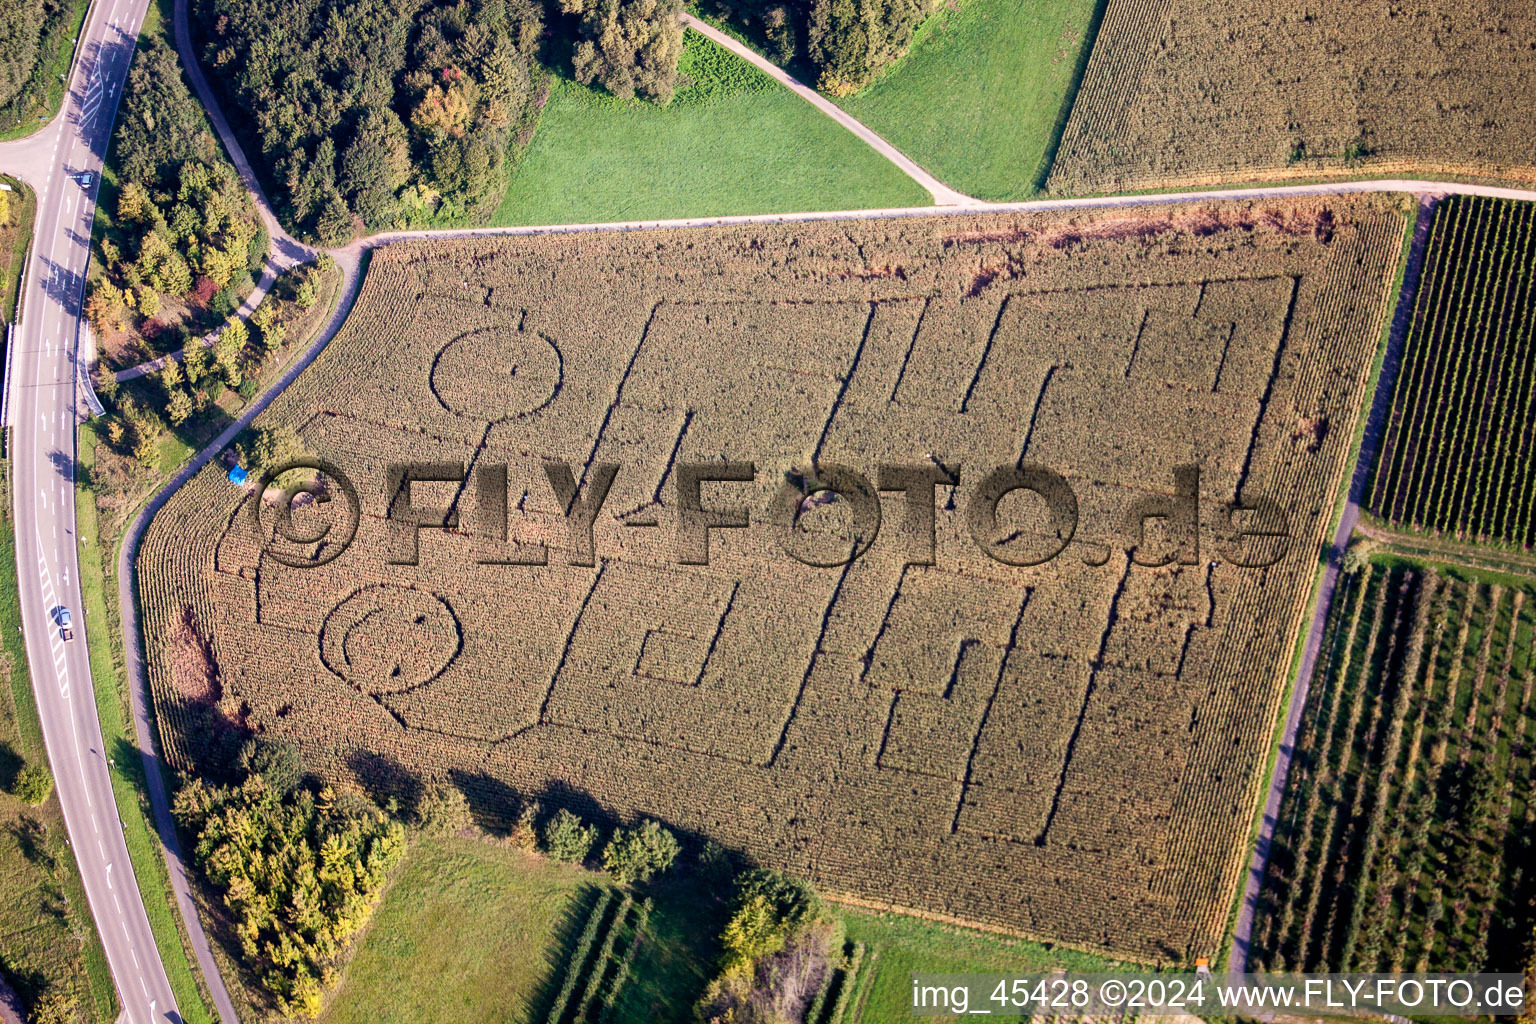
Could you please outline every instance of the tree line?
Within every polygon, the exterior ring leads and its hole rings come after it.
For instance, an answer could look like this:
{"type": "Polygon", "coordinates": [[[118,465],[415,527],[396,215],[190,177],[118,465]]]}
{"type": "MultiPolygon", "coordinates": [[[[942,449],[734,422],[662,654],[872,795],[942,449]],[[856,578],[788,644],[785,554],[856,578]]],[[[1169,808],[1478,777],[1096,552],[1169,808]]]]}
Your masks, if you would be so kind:
{"type": "MultiPolygon", "coordinates": [[[[203,26],[202,58],[253,138],[279,216],[297,233],[333,247],[361,232],[443,221],[483,222],[495,211],[509,183],[513,135],[526,144],[549,90],[545,65],[568,62],[574,78],[619,96],[666,103],[685,82],[677,68],[683,47],[682,0],[559,0],[544,8],[537,0],[194,0],[194,26],[203,26]]],[[[713,0],[716,12],[758,29],[782,63],[803,52],[815,66],[819,88],[836,95],[850,93],[873,79],[906,50],[933,0],[713,0]]]]}
{"type": "Polygon", "coordinates": [[[542,11],[530,0],[465,0],[449,3],[408,0],[196,0],[194,23],[206,28],[202,59],[250,123],[279,216],[299,232],[332,246],[344,243],[360,230],[383,228],[424,216],[482,218],[494,210],[506,185],[506,153],[510,130],[526,121],[536,94],[531,54],[542,27],[542,11]]]}
{"type": "Polygon", "coordinates": [[[110,227],[101,234],[97,248],[101,273],[93,284],[83,310],[98,333],[133,327],[150,340],[164,327],[158,319],[164,299],[185,297],[214,319],[226,317],[239,305],[237,294],[264,261],[269,241],[236,171],[222,153],[184,79],[176,53],[163,41],[154,36],[137,50],[126,83],[112,157],[119,187],[110,227]]]}

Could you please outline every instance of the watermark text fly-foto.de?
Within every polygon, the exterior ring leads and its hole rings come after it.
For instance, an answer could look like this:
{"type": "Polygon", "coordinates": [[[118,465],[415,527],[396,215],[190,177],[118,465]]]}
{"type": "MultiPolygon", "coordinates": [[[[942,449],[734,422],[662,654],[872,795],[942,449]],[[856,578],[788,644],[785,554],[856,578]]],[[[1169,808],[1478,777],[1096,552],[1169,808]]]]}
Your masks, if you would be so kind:
{"type": "MultiPolygon", "coordinates": [[[[821,568],[842,567],[868,553],[882,533],[893,534],[907,565],[936,565],[936,509],[940,486],[954,487],[969,536],[981,552],[997,562],[1017,566],[1036,566],[1058,558],[1078,534],[1079,500],[1065,476],[1032,462],[1007,464],[972,475],[961,466],[930,462],[880,463],[869,471],[840,463],[785,470],[764,516],[785,556],[801,564],[821,568]],[[827,504],[842,509],[845,526],[830,537],[800,529],[808,516],[827,504]],[[1004,499],[1017,493],[1030,503],[1005,515],[1004,499]],[[886,504],[899,503],[902,513],[888,517],[886,504]]],[[[381,481],[387,527],[386,563],[418,564],[422,531],[470,532],[477,542],[472,560],[482,565],[549,565],[548,545],[518,539],[512,526],[506,463],[402,462],[388,465],[381,481]],[[465,500],[442,506],[421,500],[417,487],[423,484],[452,484],[465,500]]],[[[1250,493],[1218,506],[1218,536],[1202,544],[1199,466],[1173,466],[1170,492],[1153,491],[1137,498],[1115,526],[1132,562],[1140,566],[1193,565],[1212,555],[1246,568],[1273,565],[1288,553],[1292,537],[1288,518],[1279,501],[1250,493]],[[1162,543],[1149,543],[1154,530],[1162,543]]],[[[352,543],[362,514],[358,488],[341,467],[320,458],[300,458],[268,469],[258,481],[249,516],[265,552],[286,565],[311,568],[334,559],[352,543]],[[296,507],[317,508],[339,500],[344,508],[303,525],[295,521],[296,507]]],[[[672,513],[675,560],[682,565],[709,565],[712,534],[751,526],[755,511],[723,496],[724,485],[753,483],[762,478],[756,462],[719,460],[674,464],[672,513]],[[704,484],[719,485],[705,502],[704,484]]],[[[594,527],[621,469],[617,463],[593,463],[580,484],[571,463],[546,459],[542,473],[566,524],[566,564],[591,566],[597,561],[594,527]]],[[[658,527],[655,515],[622,519],[626,528],[658,527]]],[[[1102,557],[1084,557],[1087,564],[1103,564],[1110,554],[1104,548],[1102,557]]]]}

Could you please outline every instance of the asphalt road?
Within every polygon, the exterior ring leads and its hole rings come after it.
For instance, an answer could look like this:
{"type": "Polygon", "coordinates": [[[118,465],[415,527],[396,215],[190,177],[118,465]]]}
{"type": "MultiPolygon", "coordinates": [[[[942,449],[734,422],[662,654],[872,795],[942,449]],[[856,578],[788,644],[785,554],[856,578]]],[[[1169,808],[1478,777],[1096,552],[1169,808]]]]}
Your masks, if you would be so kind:
{"type": "Polygon", "coordinates": [[[29,663],[46,745],[72,846],[127,1022],[180,1021],[134,876],[109,778],[107,756],[132,756],[134,750],[104,752],[84,634],[105,624],[85,621],[78,583],[74,495],[77,407],[76,372],[80,308],[95,202],[106,146],[147,0],[98,0],[82,35],[62,111],[47,128],[27,140],[0,147],[0,166],[26,180],[38,193],[38,211],[19,328],[13,338],[10,404],[13,502],[19,588],[29,663]],[[75,639],[64,642],[57,622],[60,608],[71,610],[75,639]]]}

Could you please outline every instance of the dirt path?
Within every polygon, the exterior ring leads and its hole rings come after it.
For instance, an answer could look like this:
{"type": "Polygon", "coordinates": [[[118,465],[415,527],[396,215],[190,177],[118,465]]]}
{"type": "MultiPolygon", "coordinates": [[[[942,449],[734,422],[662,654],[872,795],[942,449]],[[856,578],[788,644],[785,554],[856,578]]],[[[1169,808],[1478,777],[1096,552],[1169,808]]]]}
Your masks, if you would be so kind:
{"type": "Polygon", "coordinates": [[[1309,630],[1287,710],[1279,748],[1267,790],[1262,819],[1249,867],[1228,961],[1228,970],[1241,972],[1247,968],[1256,913],[1297,736],[1323,640],[1345,550],[1355,530],[1370,474],[1383,433],[1408,330],[1437,195],[1425,194],[1420,197],[1417,223],[1383,360],[1340,520],[1330,547],[1309,630]]]}
{"type": "Polygon", "coordinates": [[[1357,533],[1410,557],[1468,566],[1473,568],[1516,575],[1536,576],[1536,554],[1514,551],[1491,544],[1473,544],[1451,538],[1431,536],[1398,529],[1369,520],[1363,520],[1356,525],[1357,533]]]}
{"type": "Polygon", "coordinates": [[[970,197],[946,186],[901,153],[873,131],[815,90],[807,86],[741,42],[687,13],[682,16],[685,25],[755,66],[855,135],[909,176],[931,194],[936,205],[945,207],[990,205],[984,201],[970,197]]]}
{"type": "MultiPolygon", "coordinates": [[[[273,260],[269,259],[264,265],[262,275],[233,316],[246,321],[274,284],[279,273],[273,260]]],[[[117,372],[114,376],[120,383],[160,371],[168,362],[183,360],[185,353],[185,348],[117,372]]],[[[222,333],[222,328],[207,334],[193,343],[208,347],[214,345],[222,333]]]]}
{"type": "Polygon", "coordinates": [[[184,71],[248,191],[269,234],[272,246],[268,264],[277,273],[315,258],[315,251],[289,235],[277,219],[254,171],[232,131],[202,71],[200,62],[191,41],[188,23],[188,0],[175,0],[173,22],[175,45],[184,71]]]}

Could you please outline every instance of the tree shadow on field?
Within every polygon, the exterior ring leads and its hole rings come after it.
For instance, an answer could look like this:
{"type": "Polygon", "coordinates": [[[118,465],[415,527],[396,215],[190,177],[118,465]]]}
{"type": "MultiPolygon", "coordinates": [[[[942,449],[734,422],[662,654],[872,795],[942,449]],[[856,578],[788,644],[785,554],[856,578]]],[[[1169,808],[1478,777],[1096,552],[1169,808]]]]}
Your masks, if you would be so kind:
{"type": "Polygon", "coordinates": [[[42,821],[30,814],[24,813],[7,825],[7,829],[15,839],[24,858],[30,863],[50,873],[54,870],[57,863],[53,853],[49,848],[47,827],[42,821]]]}
{"type": "Polygon", "coordinates": [[[8,742],[0,741],[0,788],[9,793],[13,791],[17,776],[26,761],[14,750],[8,742]]]}
{"type": "MultiPolygon", "coordinates": [[[[585,884],[573,894],[562,911],[551,938],[543,953],[544,971],[542,978],[531,990],[528,1002],[529,1020],[548,1020],[569,971],[581,969],[582,965],[573,963],[577,942],[605,887],[593,884],[585,884]]],[[[568,1004],[561,1018],[570,1018],[573,1008],[568,1004]]],[[[575,996],[579,997],[582,979],[578,979],[575,996]]]]}
{"type": "Polygon", "coordinates": [[[472,815],[481,828],[493,835],[504,836],[510,831],[525,798],[504,781],[488,774],[449,769],[450,781],[464,793],[472,815]]]}
{"type": "Polygon", "coordinates": [[[575,788],[563,780],[556,779],[550,782],[537,796],[547,814],[560,809],[567,809],[586,820],[590,824],[596,824],[605,831],[623,823],[619,816],[602,804],[589,792],[575,788]]]}
{"type": "Polygon", "coordinates": [[[392,799],[396,801],[400,815],[408,820],[414,819],[418,814],[424,786],[421,776],[389,755],[365,750],[354,750],[347,758],[348,767],[372,800],[382,808],[392,799]]]}

